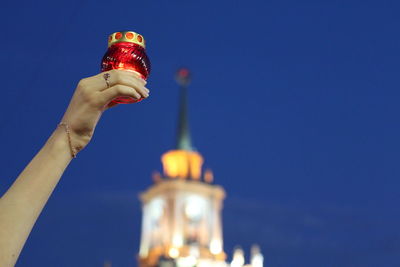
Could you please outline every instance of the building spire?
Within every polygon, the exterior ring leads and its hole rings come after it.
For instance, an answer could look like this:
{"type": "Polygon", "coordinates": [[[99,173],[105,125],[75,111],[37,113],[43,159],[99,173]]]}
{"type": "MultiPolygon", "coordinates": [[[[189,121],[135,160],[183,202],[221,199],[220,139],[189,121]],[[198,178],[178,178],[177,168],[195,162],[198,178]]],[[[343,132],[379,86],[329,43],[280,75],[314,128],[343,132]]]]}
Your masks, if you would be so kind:
{"type": "MultiPolygon", "coordinates": [[[[200,181],[202,177],[202,171],[203,157],[192,146],[188,120],[187,89],[190,82],[190,74],[188,70],[184,68],[177,70],[176,79],[180,87],[180,98],[177,133],[176,145],[175,149],[167,152],[162,155],[162,160],[164,172],[164,177],[169,178],[175,178],[196,180],[200,181]]],[[[208,181],[212,180],[212,175],[208,174],[208,181]]]]}
{"type": "Polygon", "coordinates": [[[176,149],[181,150],[194,151],[191,141],[190,129],[189,128],[188,111],[187,88],[190,82],[190,74],[189,70],[185,68],[182,68],[177,71],[176,78],[177,81],[180,86],[180,99],[178,121],[177,136],[176,145],[176,149]]]}

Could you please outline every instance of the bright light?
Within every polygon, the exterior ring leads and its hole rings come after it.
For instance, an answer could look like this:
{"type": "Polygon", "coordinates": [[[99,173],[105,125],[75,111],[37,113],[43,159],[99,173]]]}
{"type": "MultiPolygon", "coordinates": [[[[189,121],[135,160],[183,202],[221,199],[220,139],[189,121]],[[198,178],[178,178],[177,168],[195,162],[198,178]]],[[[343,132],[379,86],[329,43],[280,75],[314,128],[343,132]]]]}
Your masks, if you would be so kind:
{"type": "Polygon", "coordinates": [[[162,161],[164,170],[164,174],[168,177],[173,178],[181,178],[185,179],[189,177],[196,179],[200,179],[201,173],[201,169],[203,162],[203,157],[198,153],[193,151],[179,150],[174,150],[170,151],[162,155],[162,161]]]}
{"type": "Polygon", "coordinates": [[[183,244],[183,239],[182,235],[178,234],[174,234],[173,237],[172,242],[173,246],[178,247],[182,246],[183,244]]]}
{"type": "Polygon", "coordinates": [[[205,205],[205,201],[201,197],[195,196],[190,196],[189,198],[188,196],[187,202],[185,208],[185,212],[187,216],[188,217],[192,220],[195,221],[199,220],[202,216],[204,211],[205,205]]]}
{"type": "Polygon", "coordinates": [[[218,240],[215,239],[211,241],[210,246],[210,250],[212,254],[217,255],[221,253],[222,251],[222,247],[221,242],[222,241],[218,240]]]}
{"type": "Polygon", "coordinates": [[[242,267],[244,264],[245,263],[244,258],[244,253],[242,249],[240,248],[236,248],[234,251],[233,259],[231,263],[231,267],[242,267]]]}
{"type": "Polygon", "coordinates": [[[164,208],[164,203],[163,199],[159,198],[155,198],[157,199],[152,200],[149,205],[149,211],[153,219],[158,219],[162,216],[164,208]]]}
{"type": "Polygon", "coordinates": [[[263,255],[261,253],[259,246],[255,245],[253,245],[251,249],[251,266],[254,267],[263,267],[263,255]]]}
{"type": "Polygon", "coordinates": [[[171,258],[177,258],[179,255],[179,250],[177,248],[171,247],[173,248],[170,248],[168,253],[171,258]]]}

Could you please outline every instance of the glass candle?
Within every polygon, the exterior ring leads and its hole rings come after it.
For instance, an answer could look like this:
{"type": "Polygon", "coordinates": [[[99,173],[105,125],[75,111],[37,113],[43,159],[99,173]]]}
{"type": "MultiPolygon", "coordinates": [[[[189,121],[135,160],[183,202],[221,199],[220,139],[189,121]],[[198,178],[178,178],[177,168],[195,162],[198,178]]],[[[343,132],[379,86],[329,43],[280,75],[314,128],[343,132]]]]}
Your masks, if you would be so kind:
{"type": "MultiPolygon", "coordinates": [[[[145,51],[145,41],[142,35],[139,34],[132,31],[123,31],[121,32],[116,32],[110,35],[108,39],[108,49],[103,57],[101,64],[101,71],[103,72],[115,69],[130,71],[137,73],[142,79],[147,80],[151,69],[149,59],[145,51]]],[[[119,97],[111,101],[118,104],[136,103],[144,99],[135,99],[131,97],[119,97]]]]}

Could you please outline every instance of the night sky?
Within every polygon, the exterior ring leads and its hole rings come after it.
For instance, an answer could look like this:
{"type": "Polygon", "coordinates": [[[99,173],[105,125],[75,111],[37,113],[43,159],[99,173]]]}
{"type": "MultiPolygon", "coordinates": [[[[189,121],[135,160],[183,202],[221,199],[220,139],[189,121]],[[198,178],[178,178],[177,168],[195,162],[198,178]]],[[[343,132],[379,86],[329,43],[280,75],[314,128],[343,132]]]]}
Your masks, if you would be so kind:
{"type": "Polygon", "coordinates": [[[2,103],[0,107],[0,194],[5,191],[56,128],[80,79],[97,74],[100,68],[100,61],[106,50],[108,34],[122,30],[131,30],[141,33],[147,41],[147,51],[153,67],[148,84],[151,97],[137,104],[121,105],[106,112],[97,126],[93,140],[71,163],[36,224],[16,267],[101,267],[106,260],[113,262],[113,267],[135,266],[139,243],[141,214],[138,194],[152,184],[151,173],[155,170],[161,171],[160,154],[174,148],[178,105],[178,87],[174,80],[174,72],[181,66],[190,67],[193,77],[189,90],[190,125],[194,145],[205,158],[205,166],[213,169],[216,183],[222,185],[227,192],[223,215],[225,250],[230,256],[235,245],[242,245],[248,257],[251,244],[258,242],[265,257],[265,267],[400,267],[399,161],[400,157],[399,93],[400,29],[399,2],[362,0],[310,1],[281,0],[251,1],[208,0],[198,1],[133,1],[74,0],[70,1],[2,1],[0,10],[1,34],[0,76],[2,103]]]}

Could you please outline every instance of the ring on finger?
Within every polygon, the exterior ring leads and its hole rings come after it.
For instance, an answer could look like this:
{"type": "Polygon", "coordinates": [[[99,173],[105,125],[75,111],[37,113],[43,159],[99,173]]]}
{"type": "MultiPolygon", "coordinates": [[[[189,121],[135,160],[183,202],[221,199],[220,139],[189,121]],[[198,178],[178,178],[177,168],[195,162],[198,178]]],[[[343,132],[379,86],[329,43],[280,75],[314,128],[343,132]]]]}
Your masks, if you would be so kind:
{"type": "Polygon", "coordinates": [[[107,88],[110,88],[110,81],[109,83],[110,74],[109,73],[105,73],[103,76],[104,79],[107,85],[107,88]]]}

